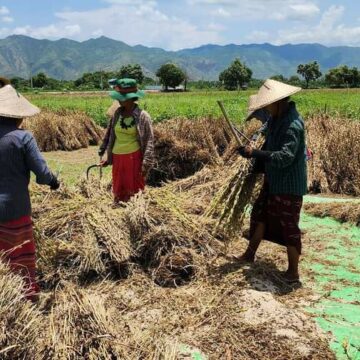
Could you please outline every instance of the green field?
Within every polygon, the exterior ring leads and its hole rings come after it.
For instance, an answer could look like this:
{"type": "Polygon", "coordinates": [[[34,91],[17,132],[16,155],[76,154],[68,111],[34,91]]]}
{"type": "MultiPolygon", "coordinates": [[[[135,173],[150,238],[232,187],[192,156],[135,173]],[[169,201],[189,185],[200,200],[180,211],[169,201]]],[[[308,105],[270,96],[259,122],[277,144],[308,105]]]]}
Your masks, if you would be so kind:
{"type": "MultiPolygon", "coordinates": [[[[199,91],[184,93],[149,93],[141,102],[141,106],[149,112],[155,122],[177,117],[195,118],[212,116],[217,117],[221,115],[216,100],[222,100],[225,104],[231,118],[235,122],[241,122],[246,114],[248,96],[256,91],[254,90],[236,92],[220,91],[199,91]]],[[[300,112],[303,116],[319,111],[340,112],[344,117],[360,119],[360,90],[326,90],[306,90],[294,96],[300,112]]],[[[92,93],[56,94],[42,93],[40,94],[27,94],[28,98],[41,108],[55,110],[67,109],[84,111],[98,123],[102,125],[106,124],[106,111],[113,101],[104,93],[92,93]]]]}

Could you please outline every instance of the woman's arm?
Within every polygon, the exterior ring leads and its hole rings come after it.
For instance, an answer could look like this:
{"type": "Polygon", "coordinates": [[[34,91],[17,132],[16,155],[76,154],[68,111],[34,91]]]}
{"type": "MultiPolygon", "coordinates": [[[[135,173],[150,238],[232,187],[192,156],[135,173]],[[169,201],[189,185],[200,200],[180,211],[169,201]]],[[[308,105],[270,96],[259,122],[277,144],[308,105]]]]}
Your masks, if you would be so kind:
{"type": "Polygon", "coordinates": [[[301,133],[300,129],[294,127],[290,127],[282,137],[282,145],[280,150],[276,151],[267,151],[254,149],[249,146],[239,148],[239,152],[243,157],[250,158],[256,158],[263,161],[270,163],[270,166],[281,169],[281,168],[285,168],[290,165],[294,160],[296,156],[298,149],[300,143],[301,133]]]}
{"type": "Polygon", "coordinates": [[[142,141],[144,145],[143,158],[143,172],[146,176],[147,175],[149,171],[150,171],[154,164],[154,135],[151,118],[149,114],[147,112],[143,111],[141,115],[143,118],[144,128],[142,141]]]}
{"type": "Polygon", "coordinates": [[[106,150],[108,146],[110,137],[111,129],[113,125],[115,116],[116,116],[117,112],[117,110],[110,120],[105,133],[102,144],[101,145],[98,152],[99,156],[102,157],[106,151],[106,150]]]}
{"type": "Polygon", "coordinates": [[[24,150],[25,162],[29,170],[33,172],[36,176],[36,183],[44,185],[50,185],[53,189],[58,188],[59,184],[57,179],[55,175],[51,172],[46,163],[37,145],[36,141],[30,133],[26,133],[24,140],[24,150]]]}

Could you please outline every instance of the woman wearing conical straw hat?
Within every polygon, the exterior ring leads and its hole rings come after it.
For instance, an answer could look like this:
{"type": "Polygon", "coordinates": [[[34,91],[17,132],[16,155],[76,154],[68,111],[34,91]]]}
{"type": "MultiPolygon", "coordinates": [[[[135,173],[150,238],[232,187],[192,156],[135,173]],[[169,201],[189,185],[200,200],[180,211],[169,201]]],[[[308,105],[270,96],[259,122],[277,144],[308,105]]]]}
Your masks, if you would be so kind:
{"type": "Polygon", "coordinates": [[[307,191],[306,149],[304,123],[296,109],[294,102],[289,100],[290,96],[300,91],[302,88],[295,87],[270,79],[265,82],[256,95],[250,99],[248,120],[254,117],[266,120],[267,125],[264,131],[266,140],[262,150],[256,150],[250,145],[240,148],[240,154],[247,158],[255,158],[257,162],[263,163],[265,171],[265,178],[262,190],[254,205],[251,216],[250,235],[250,241],[247,249],[241,257],[241,260],[253,262],[257,250],[263,238],[277,243],[286,246],[288,258],[288,269],[283,275],[285,280],[290,283],[299,281],[298,264],[301,253],[301,232],[299,228],[299,220],[303,197],[307,191]]]}
{"type": "Polygon", "coordinates": [[[31,171],[35,174],[37,183],[46,185],[55,190],[60,186],[57,179],[48,168],[31,133],[19,129],[22,119],[38,114],[40,110],[29,102],[12,87],[6,79],[0,77],[0,167],[1,171],[0,180],[0,256],[4,262],[8,262],[11,269],[23,276],[26,286],[24,290],[26,298],[33,300],[37,300],[38,286],[35,279],[36,260],[35,255],[35,244],[33,236],[33,230],[30,199],[28,188],[31,171]]]}
{"type": "Polygon", "coordinates": [[[119,102],[120,106],[116,110],[108,126],[102,145],[100,146],[99,155],[101,158],[107,151],[107,159],[101,162],[103,166],[112,165],[112,172],[114,203],[115,208],[122,202],[126,202],[134,195],[144,189],[146,178],[154,163],[154,158],[153,129],[150,115],[145,111],[139,108],[136,101],[144,96],[144,92],[138,89],[136,80],[127,78],[122,79],[115,79],[108,81],[114,90],[110,92],[110,97],[119,102]]]}

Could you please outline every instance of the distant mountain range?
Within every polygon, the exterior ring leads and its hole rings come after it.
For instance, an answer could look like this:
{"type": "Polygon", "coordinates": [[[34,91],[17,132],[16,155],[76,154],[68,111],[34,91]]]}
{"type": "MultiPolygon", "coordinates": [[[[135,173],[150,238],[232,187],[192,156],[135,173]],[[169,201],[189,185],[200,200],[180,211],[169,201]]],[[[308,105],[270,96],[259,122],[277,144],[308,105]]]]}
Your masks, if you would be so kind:
{"type": "Polygon", "coordinates": [[[140,63],[148,76],[153,76],[158,68],[167,61],[176,63],[185,69],[192,80],[216,80],[220,72],[225,69],[237,56],[253,70],[253,77],[261,79],[280,74],[287,76],[295,75],[298,64],[316,60],[320,65],[323,72],[339,65],[355,66],[360,67],[360,47],[327,47],[317,44],[307,44],[275,46],[270,44],[230,45],[221,46],[217,45],[206,45],[196,48],[177,51],[168,51],[158,48],[145,47],[141,45],[129,46],[123,42],[103,37],[80,42],[67,39],[62,39],[55,41],[41,40],[19,35],[13,35],[0,40],[0,75],[12,77],[17,76],[28,78],[31,70],[33,74],[44,71],[48,76],[60,79],[76,79],[86,72],[91,72],[101,70],[109,71],[119,69],[122,65],[130,63],[140,63]]]}

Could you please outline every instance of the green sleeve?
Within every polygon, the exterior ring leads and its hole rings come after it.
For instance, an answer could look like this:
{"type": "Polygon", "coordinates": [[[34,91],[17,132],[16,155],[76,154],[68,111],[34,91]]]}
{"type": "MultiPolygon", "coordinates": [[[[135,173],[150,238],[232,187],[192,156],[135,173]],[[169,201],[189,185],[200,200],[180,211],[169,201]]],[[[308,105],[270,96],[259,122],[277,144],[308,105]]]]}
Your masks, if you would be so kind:
{"type": "Polygon", "coordinates": [[[281,150],[272,152],[270,158],[270,166],[276,168],[280,169],[285,168],[291,165],[295,158],[300,144],[300,130],[296,128],[290,127],[283,136],[281,141],[282,145],[281,150]]]}

